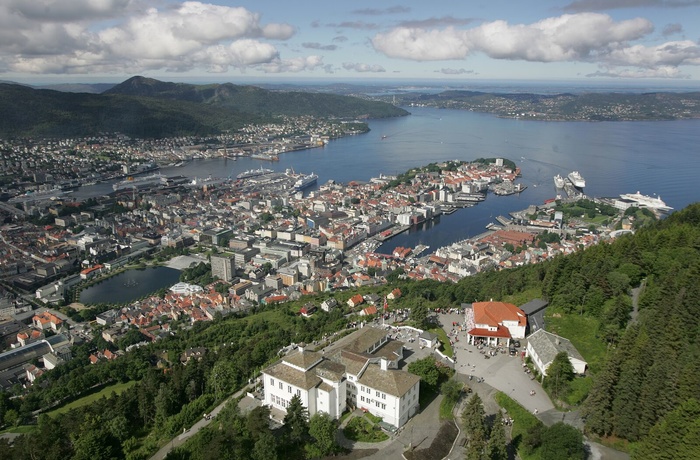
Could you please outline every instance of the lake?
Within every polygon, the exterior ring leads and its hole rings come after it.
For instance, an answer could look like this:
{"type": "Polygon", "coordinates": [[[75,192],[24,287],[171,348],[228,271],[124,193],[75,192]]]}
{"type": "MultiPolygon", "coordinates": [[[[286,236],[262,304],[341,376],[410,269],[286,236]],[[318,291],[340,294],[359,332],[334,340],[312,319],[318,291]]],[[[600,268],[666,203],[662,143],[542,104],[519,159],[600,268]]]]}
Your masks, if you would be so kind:
{"type": "Polygon", "coordinates": [[[80,302],[86,305],[91,305],[102,303],[122,304],[136,300],[162,288],[167,288],[179,282],[180,271],[172,268],[161,266],[128,270],[80,292],[80,302]]]}

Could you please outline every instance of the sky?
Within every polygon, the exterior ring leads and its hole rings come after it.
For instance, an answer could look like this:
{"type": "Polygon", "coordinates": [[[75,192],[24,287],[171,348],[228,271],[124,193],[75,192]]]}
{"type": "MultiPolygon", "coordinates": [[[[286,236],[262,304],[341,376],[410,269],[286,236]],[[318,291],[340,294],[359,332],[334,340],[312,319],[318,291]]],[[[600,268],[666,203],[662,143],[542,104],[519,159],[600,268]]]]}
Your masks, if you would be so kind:
{"type": "Polygon", "coordinates": [[[120,82],[136,74],[168,81],[272,81],[279,79],[346,81],[361,80],[424,80],[467,81],[471,79],[532,80],[629,81],[646,79],[700,83],[700,0],[401,0],[242,0],[179,1],[165,0],[0,0],[0,80],[23,82],[120,82]]]}

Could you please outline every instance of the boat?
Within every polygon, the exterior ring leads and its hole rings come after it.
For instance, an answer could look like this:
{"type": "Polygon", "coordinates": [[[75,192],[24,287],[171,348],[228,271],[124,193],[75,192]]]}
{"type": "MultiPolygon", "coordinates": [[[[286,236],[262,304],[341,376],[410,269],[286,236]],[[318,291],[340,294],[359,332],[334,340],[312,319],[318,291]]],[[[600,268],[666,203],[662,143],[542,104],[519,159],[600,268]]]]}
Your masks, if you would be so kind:
{"type": "Polygon", "coordinates": [[[151,187],[161,185],[167,185],[167,177],[159,173],[146,176],[137,177],[131,176],[124,180],[116,183],[112,185],[113,190],[117,191],[125,189],[137,189],[151,187]]]}
{"type": "Polygon", "coordinates": [[[578,171],[571,171],[573,172],[569,173],[568,178],[575,187],[580,188],[584,188],[586,184],[584,179],[578,171]]]}
{"type": "Polygon", "coordinates": [[[558,175],[554,176],[554,181],[555,187],[559,189],[564,188],[565,184],[565,180],[564,179],[560,174],[556,174],[558,175]]]}
{"type": "Polygon", "coordinates": [[[251,160],[252,159],[256,159],[270,161],[279,161],[279,156],[276,154],[259,153],[255,153],[250,155],[251,160]]]}
{"type": "Polygon", "coordinates": [[[319,175],[312,173],[308,175],[302,175],[294,184],[294,188],[297,190],[302,190],[316,183],[319,175]]]}
{"type": "Polygon", "coordinates": [[[243,179],[255,177],[264,175],[269,174],[274,172],[274,170],[260,167],[261,168],[248,170],[244,172],[237,175],[237,179],[243,179]]]}
{"type": "Polygon", "coordinates": [[[621,199],[628,200],[635,202],[638,206],[650,208],[661,211],[669,211],[674,208],[668,206],[659,196],[655,197],[644,195],[637,191],[636,193],[630,194],[621,194],[620,197],[621,199]]]}

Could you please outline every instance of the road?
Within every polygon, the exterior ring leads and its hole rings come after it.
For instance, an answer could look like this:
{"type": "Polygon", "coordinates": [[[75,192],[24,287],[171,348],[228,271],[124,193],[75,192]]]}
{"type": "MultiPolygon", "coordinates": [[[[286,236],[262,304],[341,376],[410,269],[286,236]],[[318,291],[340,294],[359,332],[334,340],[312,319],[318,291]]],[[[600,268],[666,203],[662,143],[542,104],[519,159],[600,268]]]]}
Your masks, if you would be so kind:
{"type": "Polygon", "coordinates": [[[249,384],[247,386],[240,390],[220,404],[214,409],[211,412],[211,418],[207,419],[202,418],[195,423],[191,428],[174,438],[166,444],[155,454],[151,458],[151,460],[163,460],[174,448],[183,444],[191,437],[198,433],[203,428],[209,425],[223,408],[230,400],[235,400],[252,388],[249,384]]]}

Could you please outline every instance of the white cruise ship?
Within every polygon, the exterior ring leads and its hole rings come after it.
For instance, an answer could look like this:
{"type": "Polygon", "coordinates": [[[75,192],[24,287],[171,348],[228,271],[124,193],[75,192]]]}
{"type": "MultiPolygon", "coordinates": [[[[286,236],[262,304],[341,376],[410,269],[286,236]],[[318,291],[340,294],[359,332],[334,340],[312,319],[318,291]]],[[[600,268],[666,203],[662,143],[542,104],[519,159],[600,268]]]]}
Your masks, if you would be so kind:
{"type": "Polygon", "coordinates": [[[565,184],[565,180],[564,179],[561,175],[557,174],[558,175],[554,176],[554,181],[555,187],[559,189],[564,188],[565,184]]]}
{"type": "Polygon", "coordinates": [[[636,202],[640,206],[646,207],[662,211],[669,211],[674,208],[667,206],[665,202],[661,200],[660,196],[658,197],[654,197],[643,195],[638,191],[636,193],[630,194],[623,194],[619,196],[623,199],[628,200],[636,202]]]}
{"type": "Polygon", "coordinates": [[[578,171],[574,171],[570,173],[569,172],[568,178],[575,187],[580,188],[584,188],[586,184],[584,179],[578,171]]]}
{"type": "Polygon", "coordinates": [[[294,187],[297,190],[301,190],[306,188],[316,183],[319,175],[312,173],[308,175],[303,175],[295,182],[294,187]]]}

